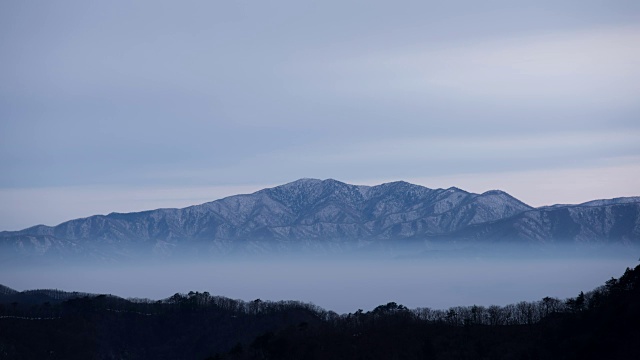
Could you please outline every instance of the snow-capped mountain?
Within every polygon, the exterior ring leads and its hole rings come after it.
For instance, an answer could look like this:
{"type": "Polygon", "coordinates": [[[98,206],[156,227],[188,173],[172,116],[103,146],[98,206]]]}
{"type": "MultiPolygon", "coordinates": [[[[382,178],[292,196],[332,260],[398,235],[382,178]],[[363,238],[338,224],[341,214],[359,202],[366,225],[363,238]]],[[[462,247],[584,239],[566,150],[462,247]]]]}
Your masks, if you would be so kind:
{"type": "Polygon", "coordinates": [[[454,187],[447,189],[431,189],[401,181],[372,186],[351,185],[335,180],[301,179],[290,183],[244,195],[239,195],[180,209],[161,209],[132,213],[114,213],[72,220],[53,227],[40,225],[19,231],[0,233],[1,251],[10,256],[40,254],[63,256],[69,254],[127,254],[139,251],[158,254],[191,251],[210,253],[327,247],[350,248],[367,246],[371,244],[398,244],[406,241],[468,239],[479,241],[505,240],[522,242],[579,241],[640,242],[640,198],[624,198],[594,201],[579,205],[563,205],[534,209],[506,193],[495,190],[476,195],[454,187]]]}
{"type": "Polygon", "coordinates": [[[635,197],[600,200],[596,200],[576,205],[556,205],[525,211],[512,217],[481,224],[475,224],[442,236],[441,240],[449,239],[464,240],[484,240],[488,239],[495,241],[548,243],[569,242],[586,244],[591,243],[617,243],[638,245],[640,241],[640,197],[635,197]]]}

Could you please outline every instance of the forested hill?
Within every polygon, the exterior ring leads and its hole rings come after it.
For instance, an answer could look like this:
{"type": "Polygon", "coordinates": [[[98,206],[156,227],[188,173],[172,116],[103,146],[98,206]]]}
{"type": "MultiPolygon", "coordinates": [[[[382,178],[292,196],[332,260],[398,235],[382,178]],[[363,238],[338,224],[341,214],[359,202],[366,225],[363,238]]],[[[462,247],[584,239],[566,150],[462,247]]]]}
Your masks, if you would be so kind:
{"type": "Polygon", "coordinates": [[[608,243],[640,245],[640,198],[635,197],[593,201],[578,205],[558,205],[534,209],[503,191],[493,190],[478,195],[453,187],[446,189],[431,189],[401,181],[372,186],[353,185],[334,180],[301,179],[290,183],[244,195],[238,195],[181,209],[161,209],[132,213],[112,213],[68,221],[53,227],[40,225],[19,231],[0,231],[0,260],[5,261],[26,257],[71,258],[75,256],[94,259],[141,258],[179,254],[221,255],[292,251],[325,251],[340,252],[437,241],[468,240],[483,243],[498,241],[533,244],[561,243],[608,243]]]}
{"type": "Polygon", "coordinates": [[[628,269],[618,280],[613,278],[597,289],[563,300],[548,297],[535,302],[522,302],[502,307],[462,306],[441,310],[425,308],[411,309],[392,302],[372,310],[340,315],[313,305],[292,301],[271,302],[258,299],[247,302],[196,292],[174,295],[164,300],[124,299],[108,295],[95,295],[46,290],[20,292],[4,287],[0,299],[0,358],[5,359],[237,359],[542,359],[631,359],[637,356],[637,341],[640,335],[640,269],[628,269]]]}

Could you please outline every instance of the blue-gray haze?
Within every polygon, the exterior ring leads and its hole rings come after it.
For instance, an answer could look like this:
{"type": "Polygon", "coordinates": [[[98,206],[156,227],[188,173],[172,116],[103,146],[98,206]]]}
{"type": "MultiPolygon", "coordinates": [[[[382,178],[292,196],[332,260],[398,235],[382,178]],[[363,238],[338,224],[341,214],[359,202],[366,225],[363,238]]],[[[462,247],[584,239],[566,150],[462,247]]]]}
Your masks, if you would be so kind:
{"type": "Polygon", "coordinates": [[[263,300],[298,300],[312,303],[339,313],[353,312],[359,309],[368,310],[391,301],[413,308],[422,307],[441,309],[453,306],[482,305],[504,305],[521,301],[537,301],[547,296],[561,298],[574,297],[581,291],[590,291],[612,277],[620,277],[625,268],[637,265],[637,254],[612,253],[608,256],[577,256],[574,251],[572,255],[557,257],[518,256],[513,258],[458,256],[429,259],[351,259],[303,258],[284,260],[251,259],[207,262],[142,263],[112,266],[100,265],[34,267],[17,269],[8,269],[0,265],[0,283],[18,290],[53,288],[75,291],[112,294],[124,297],[164,299],[178,292],[207,291],[211,294],[250,301],[259,298],[263,300]]]}

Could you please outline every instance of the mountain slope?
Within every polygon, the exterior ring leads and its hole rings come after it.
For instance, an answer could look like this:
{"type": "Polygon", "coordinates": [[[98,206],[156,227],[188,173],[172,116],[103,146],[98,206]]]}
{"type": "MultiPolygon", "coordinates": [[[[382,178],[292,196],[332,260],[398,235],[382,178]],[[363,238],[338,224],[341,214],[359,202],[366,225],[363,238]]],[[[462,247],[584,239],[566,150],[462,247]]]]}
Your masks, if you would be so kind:
{"type": "Polygon", "coordinates": [[[532,208],[502,191],[490,191],[483,194],[473,194],[456,188],[432,189],[400,181],[376,186],[356,186],[333,180],[302,179],[287,184],[258,191],[252,194],[233,196],[203,204],[180,209],[161,209],[127,214],[113,213],[68,221],[54,227],[40,225],[19,231],[0,233],[0,241],[15,252],[25,254],[45,254],[61,256],[77,253],[107,253],[124,254],[141,251],[156,253],[170,253],[179,248],[195,248],[211,252],[228,251],[237,247],[285,246],[306,246],[316,241],[344,243],[386,241],[449,233],[471,225],[507,218],[532,208]]]}
{"type": "Polygon", "coordinates": [[[249,194],[232,196],[211,202],[179,209],[161,209],[132,213],[113,213],[68,221],[54,227],[40,225],[19,231],[0,233],[1,254],[5,259],[21,255],[46,255],[51,257],[64,258],[75,254],[100,258],[126,257],[143,255],[257,253],[286,250],[339,251],[430,241],[466,240],[484,242],[554,243],[559,242],[640,244],[640,197],[596,200],[577,205],[556,205],[534,209],[504,192],[495,190],[476,195],[454,187],[447,189],[431,189],[401,181],[372,186],[351,185],[335,180],[301,179],[290,183],[249,194]]]}
{"type": "Polygon", "coordinates": [[[638,244],[640,240],[640,198],[635,197],[593,201],[577,205],[558,205],[525,211],[510,218],[474,225],[445,235],[440,239],[451,239],[509,241],[541,243],[567,242],[588,243],[609,243],[638,244]]]}

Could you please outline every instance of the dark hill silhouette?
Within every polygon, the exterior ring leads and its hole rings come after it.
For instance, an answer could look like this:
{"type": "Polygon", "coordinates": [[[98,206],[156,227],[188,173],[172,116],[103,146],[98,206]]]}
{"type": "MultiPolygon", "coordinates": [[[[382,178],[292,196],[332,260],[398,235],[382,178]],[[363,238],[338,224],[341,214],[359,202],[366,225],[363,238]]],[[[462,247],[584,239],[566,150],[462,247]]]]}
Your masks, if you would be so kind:
{"type": "Polygon", "coordinates": [[[115,358],[208,359],[458,359],[629,359],[637,356],[637,340],[640,336],[640,266],[628,270],[618,279],[613,278],[597,289],[566,300],[547,297],[535,302],[524,302],[503,306],[458,306],[443,310],[424,308],[413,309],[391,302],[367,312],[361,311],[340,315],[313,305],[292,301],[240,301],[198,292],[174,295],[164,300],[124,299],[114,296],[62,292],[57,290],[6,291],[0,298],[0,354],[3,359],[110,359],[115,358]],[[41,297],[39,302],[32,302],[34,294],[41,297]]]}

